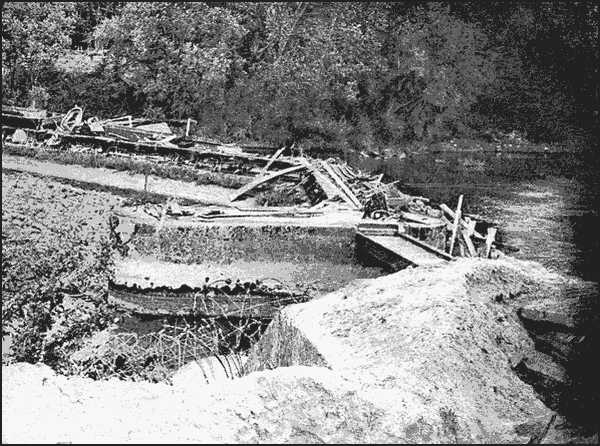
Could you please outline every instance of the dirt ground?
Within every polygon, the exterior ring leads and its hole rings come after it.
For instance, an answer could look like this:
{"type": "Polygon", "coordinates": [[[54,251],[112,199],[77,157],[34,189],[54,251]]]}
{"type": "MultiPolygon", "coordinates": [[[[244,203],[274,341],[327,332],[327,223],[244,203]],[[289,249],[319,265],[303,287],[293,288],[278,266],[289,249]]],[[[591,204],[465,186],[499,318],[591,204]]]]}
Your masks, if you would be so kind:
{"type": "Polygon", "coordinates": [[[82,234],[82,239],[92,242],[99,233],[108,234],[108,211],[121,204],[124,198],[110,193],[86,190],[45,178],[41,178],[25,173],[6,172],[2,171],[2,241],[16,239],[35,241],[37,237],[52,235],[53,229],[70,225],[75,230],[82,234]]]}
{"type": "Polygon", "coordinates": [[[260,351],[274,355],[261,356],[265,369],[280,364],[269,359],[285,359],[277,369],[254,372],[237,380],[223,380],[199,387],[192,378],[175,385],[105,381],[59,376],[43,365],[16,364],[3,368],[3,442],[77,442],[81,441],[130,442],[249,442],[386,443],[497,443],[573,442],[597,444],[597,435],[575,438],[548,428],[555,420],[554,413],[541,402],[531,387],[519,379],[511,367],[516,358],[532,350],[534,344],[509,305],[495,300],[499,292],[508,295],[526,291],[537,278],[505,261],[465,260],[434,269],[418,268],[353,284],[311,302],[290,306],[262,338],[260,351]],[[300,341],[319,355],[322,363],[316,364],[314,353],[309,359],[298,346],[300,341]]]}

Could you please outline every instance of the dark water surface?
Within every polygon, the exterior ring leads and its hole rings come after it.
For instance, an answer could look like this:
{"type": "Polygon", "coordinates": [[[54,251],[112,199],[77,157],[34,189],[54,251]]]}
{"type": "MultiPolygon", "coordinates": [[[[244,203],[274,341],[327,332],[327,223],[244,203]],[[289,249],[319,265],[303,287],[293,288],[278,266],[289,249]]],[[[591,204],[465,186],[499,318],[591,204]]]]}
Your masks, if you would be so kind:
{"type": "Polygon", "coordinates": [[[498,223],[498,237],[505,243],[518,247],[520,251],[510,254],[518,258],[538,261],[551,270],[578,276],[586,280],[600,281],[600,156],[580,155],[532,155],[440,153],[434,154],[410,155],[402,159],[379,160],[355,156],[347,159],[350,164],[362,170],[385,174],[388,180],[399,180],[399,185],[403,191],[431,198],[434,202],[444,202],[452,208],[456,207],[459,195],[464,194],[463,211],[477,214],[498,223]]]}

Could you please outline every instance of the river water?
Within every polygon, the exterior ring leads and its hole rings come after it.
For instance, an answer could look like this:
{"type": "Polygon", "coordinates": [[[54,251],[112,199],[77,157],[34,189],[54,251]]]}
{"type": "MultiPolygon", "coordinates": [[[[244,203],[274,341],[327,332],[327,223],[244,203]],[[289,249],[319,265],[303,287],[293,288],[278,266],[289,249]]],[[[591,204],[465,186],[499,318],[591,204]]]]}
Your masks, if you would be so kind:
{"type": "Polygon", "coordinates": [[[383,160],[355,156],[347,159],[350,164],[364,171],[384,173],[387,180],[398,180],[402,191],[427,197],[455,208],[460,194],[464,195],[463,212],[475,213],[498,224],[498,239],[520,249],[509,254],[518,258],[537,261],[552,270],[581,277],[586,280],[600,282],[600,157],[580,155],[534,155],[438,153],[409,155],[402,159],[394,158],[383,160]]]}

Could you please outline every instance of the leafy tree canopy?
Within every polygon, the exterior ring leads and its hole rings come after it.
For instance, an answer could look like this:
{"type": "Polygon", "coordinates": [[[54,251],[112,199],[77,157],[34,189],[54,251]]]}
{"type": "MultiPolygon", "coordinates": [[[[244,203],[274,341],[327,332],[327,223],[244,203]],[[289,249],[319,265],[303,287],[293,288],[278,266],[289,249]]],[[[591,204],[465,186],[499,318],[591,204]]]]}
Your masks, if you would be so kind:
{"type": "Polygon", "coordinates": [[[206,132],[222,138],[267,140],[277,144],[293,141],[369,150],[413,140],[428,141],[492,129],[525,131],[531,139],[562,140],[582,129],[598,132],[598,43],[599,11],[595,2],[545,2],[538,4],[523,2],[418,2],[408,0],[396,2],[141,2],[3,3],[3,85],[9,96],[22,101],[32,97],[32,87],[46,89],[51,104],[86,103],[99,114],[123,112],[166,118],[196,118],[206,132]],[[77,76],[52,69],[52,60],[71,46],[105,49],[105,60],[94,73],[77,76]]]}

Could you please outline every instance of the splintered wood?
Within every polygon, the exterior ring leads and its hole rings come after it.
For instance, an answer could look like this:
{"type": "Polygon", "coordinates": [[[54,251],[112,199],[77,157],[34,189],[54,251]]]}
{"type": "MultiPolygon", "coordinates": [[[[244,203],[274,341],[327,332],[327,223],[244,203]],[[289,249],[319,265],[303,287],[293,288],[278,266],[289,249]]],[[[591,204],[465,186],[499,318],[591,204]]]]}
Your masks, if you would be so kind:
{"type": "Polygon", "coordinates": [[[452,254],[457,233],[459,222],[460,220],[461,210],[463,199],[463,195],[460,195],[459,198],[456,213],[455,211],[454,222],[452,226],[452,233],[451,237],[450,242],[449,254],[453,255],[452,254]]]}
{"type": "Polygon", "coordinates": [[[269,160],[255,180],[237,190],[231,197],[231,202],[235,200],[265,184],[269,183],[283,176],[304,171],[309,174],[299,183],[304,187],[309,197],[313,197],[312,202],[316,201],[340,199],[353,209],[362,209],[364,203],[357,197],[348,180],[358,180],[360,177],[354,173],[346,166],[333,165],[327,161],[316,161],[311,162],[305,158],[296,158],[293,166],[267,174],[268,170],[276,159],[280,158],[283,148],[277,151],[269,160]],[[315,187],[320,188],[320,193],[315,192],[315,187]]]}
{"type": "Polygon", "coordinates": [[[298,171],[307,169],[307,166],[301,164],[294,166],[278,171],[266,176],[261,176],[250,183],[241,187],[235,193],[231,195],[230,200],[234,201],[242,196],[247,193],[261,185],[272,181],[284,175],[290,174],[298,171]]]}

